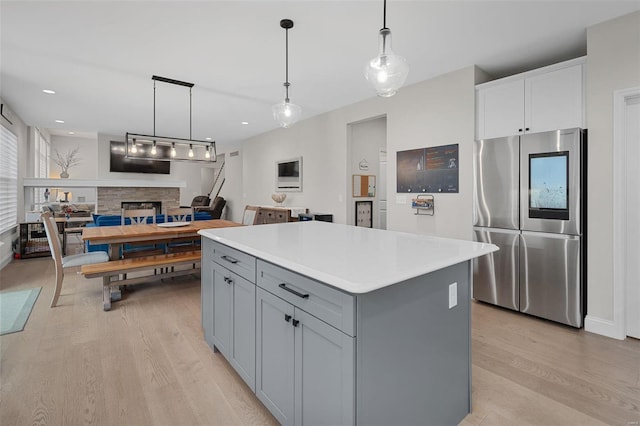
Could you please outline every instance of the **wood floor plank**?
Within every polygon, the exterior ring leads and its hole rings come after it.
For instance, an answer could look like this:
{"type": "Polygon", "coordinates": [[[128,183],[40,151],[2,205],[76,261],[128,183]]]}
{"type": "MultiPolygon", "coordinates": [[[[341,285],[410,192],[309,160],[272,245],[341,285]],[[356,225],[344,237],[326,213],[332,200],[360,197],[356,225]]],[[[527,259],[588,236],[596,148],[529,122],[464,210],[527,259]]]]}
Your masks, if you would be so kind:
{"type": "Polygon", "coordinates": [[[556,425],[560,426],[567,425],[602,425],[607,424],[535,390],[523,385],[514,384],[510,378],[506,378],[478,366],[474,366],[473,374],[474,379],[473,406],[474,413],[485,416],[479,424],[513,424],[513,419],[518,419],[518,425],[556,425]],[[544,407],[544,410],[531,410],[531,406],[544,407]]]}
{"type": "MultiPolygon", "coordinates": [[[[97,424],[133,426],[158,425],[277,425],[275,420],[221,355],[213,352],[204,341],[200,321],[200,285],[198,277],[188,276],[136,286],[124,292],[122,301],[114,302],[110,312],[102,311],[101,279],[85,279],[73,272],[66,275],[58,307],[51,309],[49,305],[53,291],[53,261],[43,258],[15,261],[0,271],[0,290],[16,290],[39,286],[43,288],[24,331],[0,337],[0,425],[26,425],[97,424]]],[[[640,421],[640,340],[618,341],[513,312],[474,302],[472,306],[472,349],[473,411],[460,423],[465,426],[528,425],[630,425],[640,421]]]]}

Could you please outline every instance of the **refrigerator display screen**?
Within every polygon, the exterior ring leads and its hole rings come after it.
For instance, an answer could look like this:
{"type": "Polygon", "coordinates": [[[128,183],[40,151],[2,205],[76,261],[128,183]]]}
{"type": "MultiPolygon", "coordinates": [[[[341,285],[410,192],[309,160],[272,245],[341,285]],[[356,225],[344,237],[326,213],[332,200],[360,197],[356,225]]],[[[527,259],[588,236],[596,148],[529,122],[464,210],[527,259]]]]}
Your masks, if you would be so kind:
{"type": "Polygon", "coordinates": [[[529,155],[529,217],[535,218],[569,220],[568,204],[569,197],[568,180],[569,172],[568,168],[569,160],[569,151],[564,151],[529,155]]]}

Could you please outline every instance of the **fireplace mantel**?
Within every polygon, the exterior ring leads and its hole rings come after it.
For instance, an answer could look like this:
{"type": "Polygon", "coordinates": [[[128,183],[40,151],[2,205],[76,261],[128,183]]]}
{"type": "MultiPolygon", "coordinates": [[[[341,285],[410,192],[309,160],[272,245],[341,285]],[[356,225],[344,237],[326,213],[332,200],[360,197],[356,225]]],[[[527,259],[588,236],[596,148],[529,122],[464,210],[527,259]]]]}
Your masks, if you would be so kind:
{"type": "Polygon", "coordinates": [[[137,179],[71,179],[49,178],[23,178],[23,187],[49,188],[47,187],[81,188],[114,187],[120,187],[141,188],[145,187],[152,188],[186,188],[186,181],[147,180],[137,179]]]}

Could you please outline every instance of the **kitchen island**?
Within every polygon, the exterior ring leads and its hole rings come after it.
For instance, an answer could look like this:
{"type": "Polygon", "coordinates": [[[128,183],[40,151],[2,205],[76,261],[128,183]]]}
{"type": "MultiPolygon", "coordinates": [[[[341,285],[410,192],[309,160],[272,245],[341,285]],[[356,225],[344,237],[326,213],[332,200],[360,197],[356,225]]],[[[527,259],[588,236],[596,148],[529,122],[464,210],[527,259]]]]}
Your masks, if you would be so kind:
{"type": "Polygon", "coordinates": [[[202,273],[202,323],[206,341],[215,350],[220,351],[278,421],[285,425],[320,424],[343,425],[399,425],[458,424],[471,410],[470,288],[473,259],[498,249],[492,245],[314,221],[199,231],[203,238],[202,273]]]}

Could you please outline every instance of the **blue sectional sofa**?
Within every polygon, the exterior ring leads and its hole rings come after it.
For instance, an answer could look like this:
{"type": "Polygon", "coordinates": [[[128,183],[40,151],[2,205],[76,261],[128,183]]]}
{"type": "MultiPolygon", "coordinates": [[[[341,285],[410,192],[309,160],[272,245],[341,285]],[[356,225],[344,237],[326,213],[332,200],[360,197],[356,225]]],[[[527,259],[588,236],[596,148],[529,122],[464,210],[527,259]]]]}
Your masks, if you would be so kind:
{"type": "MultiPolygon", "coordinates": [[[[87,225],[87,227],[106,226],[117,226],[121,225],[121,215],[99,215],[93,214],[94,222],[87,225]]],[[[108,245],[104,244],[91,244],[86,242],[86,252],[101,251],[108,251],[108,245]]],[[[195,220],[208,220],[212,219],[211,215],[207,212],[197,212],[193,215],[195,220]]],[[[156,215],[155,223],[165,223],[165,215],[156,215]]],[[[126,224],[130,224],[130,218],[125,218],[126,224]]],[[[147,223],[152,223],[151,218],[148,218],[147,223]]],[[[169,217],[169,222],[171,222],[173,218],[169,217]]],[[[191,219],[188,215],[187,220],[191,219]]]]}

